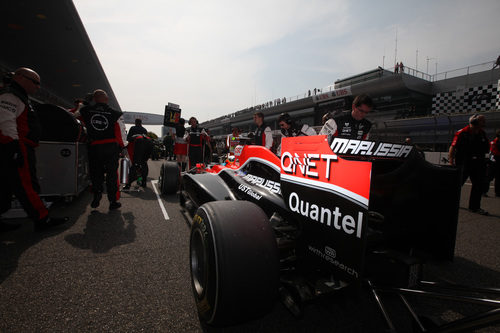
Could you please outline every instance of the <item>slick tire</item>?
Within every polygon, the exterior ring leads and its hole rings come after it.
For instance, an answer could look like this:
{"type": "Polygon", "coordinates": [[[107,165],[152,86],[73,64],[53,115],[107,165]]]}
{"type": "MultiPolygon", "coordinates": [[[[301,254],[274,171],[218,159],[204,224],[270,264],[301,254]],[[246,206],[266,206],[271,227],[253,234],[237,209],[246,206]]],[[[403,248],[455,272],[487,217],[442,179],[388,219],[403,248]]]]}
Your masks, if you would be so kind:
{"type": "Polygon", "coordinates": [[[193,221],[190,238],[190,259],[192,287],[200,321],[211,326],[225,326],[240,323],[262,315],[270,311],[278,295],[279,279],[279,264],[278,251],[274,234],[266,215],[256,204],[246,201],[218,201],[207,203],[199,207],[193,221]]]}
{"type": "Polygon", "coordinates": [[[166,162],[162,164],[160,170],[160,174],[158,182],[161,194],[175,194],[178,190],[180,179],[180,173],[177,162],[166,162]]]}

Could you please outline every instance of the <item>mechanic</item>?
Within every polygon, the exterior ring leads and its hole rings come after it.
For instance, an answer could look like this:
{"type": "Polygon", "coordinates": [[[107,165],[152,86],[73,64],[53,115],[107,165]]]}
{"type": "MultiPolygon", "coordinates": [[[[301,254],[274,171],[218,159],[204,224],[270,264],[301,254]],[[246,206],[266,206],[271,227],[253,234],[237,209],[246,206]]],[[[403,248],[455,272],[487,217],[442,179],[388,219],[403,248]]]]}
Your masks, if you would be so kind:
{"type": "Polygon", "coordinates": [[[367,94],[357,95],[352,104],[352,111],[348,114],[341,114],[336,116],[332,116],[324,124],[319,134],[322,135],[330,135],[338,137],[362,140],[367,140],[369,136],[369,133],[372,123],[365,118],[368,113],[373,109],[374,105],[373,100],[367,94]]]}
{"type": "Polygon", "coordinates": [[[495,139],[490,143],[490,152],[493,160],[493,175],[495,179],[494,187],[495,189],[495,193],[496,197],[500,197],[500,130],[497,130],[495,139]]]}
{"type": "MultiPolygon", "coordinates": [[[[287,137],[306,136],[317,135],[316,131],[311,127],[306,124],[301,124],[293,120],[288,113],[282,113],[278,118],[278,125],[280,126],[282,135],[281,138],[287,137]]],[[[277,155],[281,157],[281,141],[277,151],[277,155]]]]}
{"type": "Polygon", "coordinates": [[[461,169],[462,177],[462,186],[469,176],[472,184],[469,202],[469,211],[483,215],[488,215],[488,212],[480,208],[482,190],[486,174],[486,160],[485,156],[489,150],[489,142],[483,129],[485,125],[485,119],[484,115],[474,114],[469,119],[469,125],[457,131],[455,135],[449,150],[449,163],[461,169]]]}
{"type": "Polygon", "coordinates": [[[147,131],[142,125],[142,120],[138,118],[136,119],[135,120],[135,125],[130,128],[127,135],[127,141],[129,142],[133,141],[132,137],[138,134],[139,134],[147,136],[147,131]]]}
{"type": "Polygon", "coordinates": [[[140,170],[140,175],[142,178],[142,183],[137,182],[139,186],[146,188],[148,172],[148,167],[147,160],[151,157],[153,149],[153,143],[152,139],[147,136],[139,134],[136,134],[130,138],[127,148],[128,153],[131,163],[131,167],[129,171],[128,183],[124,186],[124,190],[130,189],[131,183],[139,177],[138,173],[140,170]]]}
{"type": "Polygon", "coordinates": [[[190,127],[187,138],[188,146],[189,165],[189,169],[191,169],[199,163],[203,163],[203,158],[207,134],[204,130],[198,127],[198,122],[195,117],[191,117],[188,122],[191,127],[190,127]]]}
{"type": "Polygon", "coordinates": [[[187,149],[187,143],[186,138],[187,134],[184,126],[185,124],[185,118],[180,118],[178,123],[175,127],[175,134],[174,141],[175,139],[174,149],[174,153],[176,157],[177,162],[181,172],[186,169],[187,149]]]}
{"type": "MultiPolygon", "coordinates": [[[[28,215],[34,222],[35,232],[43,231],[66,222],[68,218],[56,218],[50,217],[47,209],[38,194],[40,189],[36,172],[36,162],[35,149],[38,145],[41,129],[38,119],[30,103],[28,95],[32,95],[37,92],[40,87],[40,76],[30,68],[20,68],[15,71],[11,80],[0,92],[0,156],[2,156],[0,163],[0,173],[4,179],[0,188],[0,214],[4,213],[11,208],[12,193],[17,198],[28,215]]],[[[0,222],[0,231],[7,231],[15,229],[21,226],[0,222]]]]}
{"type": "Polygon", "coordinates": [[[261,112],[256,112],[253,116],[254,121],[257,126],[256,130],[254,135],[255,145],[263,146],[268,149],[272,149],[271,148],[273,144],[272,131],[270,127],[265,124],[264,119],[264,114],[261,112]]]}
{"type": "Polygon", "coordinates": [[[98,208],[102,195],[104,178],[106,182],[107,195],[110,203],[109,209],[114,210],[121,207],[121,203],[119,202],[120,194],[118,186],[118,167],[119,155],[124,146],[125,138],[125,127],[123,121],[122,112],[112,109],[108,104],[108,94],[103,90],[98,89],[94,91],[93,95],[94,105],[89,105],[82,108],[80,112],[86,125],[89,142],[89,163],[90,175],[94,197],[91,203],[91,208],[98,208]]]}
{"type": "Polygon", "coordinates": [[[227,138],[226,142],[226,146],[229,152],[229,154],[234,154],[235,147],[239,145],[240,143],[240,131],[238,127],[233,127],[232,130],[232,134],[228,135],[227,138]]]}

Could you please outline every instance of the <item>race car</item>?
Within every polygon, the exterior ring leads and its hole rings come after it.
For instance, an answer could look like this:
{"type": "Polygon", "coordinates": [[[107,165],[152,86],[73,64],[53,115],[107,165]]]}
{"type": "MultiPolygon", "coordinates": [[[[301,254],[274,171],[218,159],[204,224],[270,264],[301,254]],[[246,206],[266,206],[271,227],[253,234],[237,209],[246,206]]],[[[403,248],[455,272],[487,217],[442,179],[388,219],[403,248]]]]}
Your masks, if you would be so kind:
{"type": "MultiPolygon", "coordinates": [[[[159,183],[163,193],[179,193],[181,206],[191,224],[190,257],[192,288],[200,320],[209,325],[228,325],[246,321],[266,313],[279,298],[294,315],[300,315],[304,302],[354,286],[369,285],[375,296],[377,288],[415,288],[419,284],[423,259],[451,260],[454,256],[460,189],[459,172],[454,168],[429,164],[413,146],[393,143],[333,138],[325,136],[283,138],[281,159],[262,146],[237,146],[234,161],[210,166],[199,165],[181,175],[175,164],[167,162],[162,167],[159,183]]],[[[381,303],[378,304],[388,324],[392,325],[381,303]]]]}

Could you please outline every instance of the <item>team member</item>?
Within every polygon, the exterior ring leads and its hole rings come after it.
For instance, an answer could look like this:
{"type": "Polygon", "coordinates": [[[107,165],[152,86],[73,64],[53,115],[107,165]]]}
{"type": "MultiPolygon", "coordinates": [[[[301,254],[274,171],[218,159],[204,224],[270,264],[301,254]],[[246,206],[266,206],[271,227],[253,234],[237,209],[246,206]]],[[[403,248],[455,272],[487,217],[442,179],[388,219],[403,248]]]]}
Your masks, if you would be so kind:
{"type": "MultiPolygon", "coordinates": [[[[278,124],[281,129],[282,138],[287,137],[306,136],[317,135],[316,131],[311,127],[306,124],[301,124],[294,121],[288,113],[282,113],[278,118],[278,124]]],[[[277,154],[279,157],[281,154],[281,142],[277,154]]]]}
{"type": "MultiPolygon", "coordinates": [[[[0,92],[0,173],[3,179],[0,189],[0,214],[5,212],[11,208],[11,199],[14,194],[28,215],[35,222],[35,231],[42,231],[65,222],[68,218],[50,218],[47,209],[38,194],[40,188],[36,174],[36,166],[35,149],[38,145],[41,130],[37,117],[30,104],[28,96],[34,94],[40,87],[40,76],[34,71],[28,68],[19,68],[15,72],[10,83],[0,92]]],[[[7,224],[1,224],[0,230],[6,231],[15,227],[7,224]]]]}
{"type": "Polygon", "coordinates": [[[184,126],[185,124],[185,118],[180,118],[178,123],[175,127],[175,134],[174,138],[175,142],[174,147],[174,153],[181,172],[185,170],[186,167],[187,151],[186,130],[184,126]]]}
{"type": "Polygon", "coordinates": [[[254,121],[257,126],[254,136],[255,142],[256,145],[260,145],[265,147],[271,149],[273,143],[272,132],[271,128],[265,124],[264,119],[264,115],[262,112],[258,112],[253,115],[254,121]]]}
{"type": "Polygon", "coordinates": [[[145,189],[147,182],[148,170],[149,172],[147,161],[151,156],[153,149],[153,144],[152,139],[144,135],[138,134],[130,138],[129,143],[127,147],[128,154],[131,162],[131,167],[129,173],[129,177],[128,182],[123,189],[130,189],[131,183],[137,179],[138,179],[138,171],[140,171],[142,179],[142,183],[137,184],[145,189]]]}
{"type": "Polygon", "coordinates": [[[480,208],[480,203],[482,194],[482,190],[485,178],[486,164],[485,154],[489,152],[489,142],[483,129],[485,125],[485,116],[476,114],[469,118],[469,125],[456,132],[449,151],[449,160],[450,164],[459,167],[462,172],[462,185],[469,176],[472,184],[469,202],[469,210],[482,215],[488,215],[488,212],[480,208]]]}
{"type": "Polygon", "coordinates": [[[206,136],[206,132],[202,129],[198,127],[198,122],[195,117],[191,117],[188,122],[191,127],[190,127],[187,138],[188,146],[189,166],[189,170],[196,166],[197,163],[203,163],[203,147],[205,144],[206,136]]]}
{"type": "Polygon", "coordinates": [[[367,95],[362,94],[356,97],[353,102],[352,107],[352,111],[348,114],[341,114],[332,118],[327,120],[323,126],[319,134],[322,135],[331,135],[346,138],[362,140],[368,139],[370,129],[373,124],[364,117],[372,110],[374,105],[372,99],[367,95]]]}
{"type": "Polygon", "coordinates": [[[108,104],[108,94],[103,90],[94,90],[93,97],[95,104],[87,106],[81,109],[81,114],[86,125],[88,136],[90,142],[89,151],[89,163],[90,175],[94,197],[90,207],[95,208],[99,206],[102,195],[104,178],[106,180],[107,195],[110,203],[109,209],[113,210],[121,207],[121,203],[118,201],[120,197],[118,182],[118,169],[119,153],[123,149],[125,139],[122,112],[112,109],[108,104]]]}
{"type": "Polygon", "coordinates": [[[147,136],[147,131],[142,125],[142,120],[138,118],[136,119],[135,120],[135,125],[130,128],[127,135],[127,141],[130,142],[131,142],[133,136],[140,134],[141,135],[147,136]]]}
{"type": "Polygon", "coordinates": [[[494,160],[493,169],[494,170],[493,175],[495,179],[495,193],[497,197],[500,197],[500,130],[497,130],[495,139],[490,143],[490,152],[493,157],[494,160]]]}
{"type": "Polygon", "coordinates": [[[227,138],[226,142],[226,146],[229,152],[229,154],[234,154],[235,147],[239,145],[240,143],[240,136],[239,138],[240,132],[238,127],[233,127],[232,132],[232,134],[228,135],[227,138]]]}

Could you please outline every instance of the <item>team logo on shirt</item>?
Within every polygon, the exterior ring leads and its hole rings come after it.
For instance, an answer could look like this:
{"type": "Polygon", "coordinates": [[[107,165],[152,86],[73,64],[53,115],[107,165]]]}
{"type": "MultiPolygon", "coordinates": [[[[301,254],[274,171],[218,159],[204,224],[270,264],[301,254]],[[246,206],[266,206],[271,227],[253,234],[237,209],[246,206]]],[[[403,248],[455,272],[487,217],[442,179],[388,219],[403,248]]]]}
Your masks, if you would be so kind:
{"type": "Polygon", "coordinates": [[[100,114],[94,114],[91,118],[91,124],[94,129],[98,131],[103,131],[107,129],[109,125],[108,119],[102,115],[100,114]]]}

